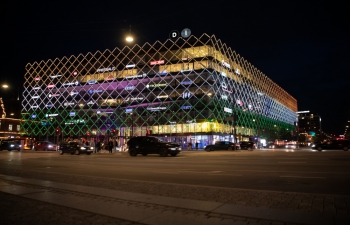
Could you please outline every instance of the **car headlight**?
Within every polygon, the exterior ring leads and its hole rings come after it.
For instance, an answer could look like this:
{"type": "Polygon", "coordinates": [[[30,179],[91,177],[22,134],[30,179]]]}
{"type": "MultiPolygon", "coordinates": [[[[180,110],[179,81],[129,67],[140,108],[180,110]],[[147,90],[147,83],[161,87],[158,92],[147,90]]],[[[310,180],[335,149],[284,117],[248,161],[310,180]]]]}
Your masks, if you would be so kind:
{"type": "Polygon", "coordinates": [[[10,146],[11,148],[14,147],[14,144],[11,144],[10,146]]]}
{"type": "Polygon", "coordinates": [[[52,148],[52,145],[48,145],[48,148],[52,148]]]}
{"type": "Polygon", "coordinates": [[[84,147],[80,147],[81,150],[86,150],[86,148],[84,147]]]}
{"type": "Polygon", "coordinates": [[[311,147],[315,147],[315,144],[312,144],[311,147]]]}

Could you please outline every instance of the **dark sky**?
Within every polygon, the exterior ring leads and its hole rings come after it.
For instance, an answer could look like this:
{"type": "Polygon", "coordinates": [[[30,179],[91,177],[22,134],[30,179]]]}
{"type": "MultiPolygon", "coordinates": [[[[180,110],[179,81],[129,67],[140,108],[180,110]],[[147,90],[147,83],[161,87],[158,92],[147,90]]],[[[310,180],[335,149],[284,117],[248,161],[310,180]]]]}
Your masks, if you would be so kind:
{"type": "Polygon", "coordinates": [[[194,1],[189,0],[167,1],[105,1],[10,1],[6,0],[0,2],[1,30],[1,82],[6,81],[13,87],[23,84],[24,66],[29,62],[51,59],[108,49],[120,48],[124,46],[124,34],[129,31],[129,24],[136,37],[135,42],[142,45],[146,42],[164,41],[168,38],[170,31],[189,28],[196,37],[204,33],[216,36],[298,100],[298,110],[308,110],[321,115],[323,130],[328,133],[343,134],[346,122],[350,119],[350,9],[346,1],[338,1],[260,0],[236,0],[194,1]]]}

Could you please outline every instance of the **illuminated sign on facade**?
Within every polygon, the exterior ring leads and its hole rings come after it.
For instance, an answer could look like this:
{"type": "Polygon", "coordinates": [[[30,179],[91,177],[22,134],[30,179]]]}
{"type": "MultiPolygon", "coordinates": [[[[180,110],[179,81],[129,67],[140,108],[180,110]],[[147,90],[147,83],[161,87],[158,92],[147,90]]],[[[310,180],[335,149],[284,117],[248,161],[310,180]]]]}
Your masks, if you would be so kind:
{"type": "Polygon", "coordinates": [[[224,111],[230,113],[232,113],[232,109],[225,107],[224,106],[224,111]]]}
{"type": "Polygon", "coordinates": [[[183,81],[179,84],[184,85],[190,85],[194,82],[190,81],[183,81]]]}
{"type": "Polygon", "coordinates": [[[240,74],[240,71],[237,67],[235,71],[236,74],[240,74]]]}
{"type": "Polygon", "coordinates": [[[140,78],[146,77],[147,75],[148,74],[144,74],[140,75],[136,75],[126,76],[126,79],[140,78]]]}
{"type": "Polygon", "coordinates": [[[102,90],[89,90],[88,92],[89,94],[98,93],[102,92],[102,90]]]}
{"type": "Polygon", "coordinates": [[[131,90],[135,89],[135,86],[127,86],[123,89],[130,91],[128,90],[131,90]]]}
{"type": "Polygon", "coordinates": [[[226,77],[228,75],[224,72],[221,72],[221,75],[226,77]]]}
{"type": "Polygon", "coordinates": [[[133,110],[131,109],[126,109],[125,112],[128,113],[132,113],[133,110]]]}
{"type": "Polygon", "coordinates": [[[37,86],[32,88],[35,90],[41,89],[41,86],[37,86]]]}
{"type": "Polygon", "coordinates": [[[60,94],[49,94],[49,97],[56,97],[60,96],[60,94]]]}
{"type": "Polygon", "coordinates": [[[184,93],[183,91],[182,98],[186,99],[184,98],[190,98],[191,96],[191,92],[187,91],[185,91],[184,93]]]}
{"type": "Polygon", "coordinates": [[[38,106],[36,105],[32,106],[30,107],[32,108],[38,108],[38,106]]]}
{"type": "Polygon", "coordinates": [[[223,60],[222,61],[222,65],[228,68],[230,68],[230,64],[226,62],[223,60]]]}
{"type": "Polygon", "coordinates": [[[45,117],[55,117],[59,115],[56,113],[54,114],[45,114],[45,117]]]}
{"type": "Polygon", "coordinates": [[[151,60],[150,65],[157,65],[164,64],[164,60],[158,60],[156,61],[152,61],[151,60]]]}
{"type": "Polygon", "coordinates": [[[113,71],[117,68],[115,67],[111,67],[107,68],[101,68],[97,69],[97,72],[108,72],[113,71]]]}
{"type": "Polygon", "coordinates": [[[236,103],[241,106],[245,105],[244,104],[242,101],[238,99],[237,101],[236,99],[236,103]]]}
{"type": "Polygon", "coordinates": [[[87,83],[89,84],[93,84],[97,83],[97,80],[88,80],[87,83]]]}
{"type": "Polygon", "coordinates": [[[166,107],[148,107],[147,110],[152,111],[157,111],[166,110],[166,107]]]}
{"type": "Polygon", "coordinates": [[[192,106],[181,106],[181,109],[186,110],[192,109],[192,106]]]}
{"type": "Polygon", "coordinates": [[[79,92],[77,92],[71,91],[70,94],[72,96],[79,94],[79,92]]]}
{"type": "Polygon", "coordinates": [[[69,106],[76,105],[76,102],[66,102],[65,101],[64,106],[69,106]]]}
{"type": "Polygon", "coordinates": [[[160,99],[163,98],[168,98],[170,96],[166,95],[160,95],[156,97],[160,99]]]}
{"type": "Polygon", "coordinates": [[[126,68],[134,68],[135,66],[135,64],[130,64],[126,65],[126,68]]]}
{"type": "Polygon", "coordinates": [[[35,77],[35,81],[39,81],[40,79],[40,77],[35,77]]]}
{"type": "Polygon", "coordinates": [[[50,108],[53,107],[53,104],[46,104],[46,107],[50,108]]]}
{"type": "Polygon", "coordinates": [[[146,87],[148,88],[163,87],[167,86],[169,84],[165,83],[161,83],[157,84],[147,84],[146,87]]]}
{"type": "Polygon", "coordinates": [[[40,97],[37,95],[36,96],[32,96],[32,99],[36,99],[40,97]]]}
{"type": "Polygon", "coordinates": [[[47,85],[47,88],[54,88],[56,86],[53,84],[49,84],[51,85],[47,85]]]}
{"type": "Polygon", "coordinates": [[[228,98],[228,96],[226,95],[222,95],[221,98],[225,100],[229,99],[228,98]]]}
{"type": "Polygon", "coordinates": [[[75,85],[79,85],[80,82],[76,81],[75,82],[63,83],[63,86],[70,86],[75,85]]]}
{"type": "Polygon", "coordinates": [[[76,112],[70,112],[69,115],[71,116],[75,116],[76,114],[76,112]]]}
{"type": "Polygon", "coordinates": [[[61,77],[63,75],[50,75],[50,78],[54,78],[61,77]]]}

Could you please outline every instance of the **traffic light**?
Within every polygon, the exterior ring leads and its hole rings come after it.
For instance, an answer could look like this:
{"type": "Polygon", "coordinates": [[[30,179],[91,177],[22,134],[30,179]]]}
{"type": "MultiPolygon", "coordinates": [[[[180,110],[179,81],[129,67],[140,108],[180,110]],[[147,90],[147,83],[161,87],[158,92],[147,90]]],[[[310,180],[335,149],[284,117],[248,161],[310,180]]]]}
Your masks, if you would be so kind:
{"type": "Polygon", "coordinates": [[[116,129],[112,129],[112,134],[115,135],[116,135],[116,129]]]}
{"type": "Polygon", "coordinates": [[[58,128],[56,128],[55,132],[57,135],[60,134],[60,129],[58,128]]]}
{"type": "Polygon", "coordinates": [[[152,130],[147,130],[147,136],[153,135],[152,134],[152,130]]]}

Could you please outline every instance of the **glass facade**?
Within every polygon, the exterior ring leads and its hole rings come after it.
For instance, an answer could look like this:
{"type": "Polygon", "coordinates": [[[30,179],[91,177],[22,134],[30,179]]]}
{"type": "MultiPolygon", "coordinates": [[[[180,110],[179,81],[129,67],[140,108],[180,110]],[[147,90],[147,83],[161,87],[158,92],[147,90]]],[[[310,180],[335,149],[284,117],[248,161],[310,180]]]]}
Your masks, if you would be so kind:
{"type": "Polygon", "coordinates": [[[122,143],[131,136],[154,135],[178,142],[200,142],[198,146],[202,147],[218,139],[233,139],[234,129],[238,138],[275,133],[292,131],[297,117],[297,101],[279,86],[215,37],[204,34],[200,37],[191,36],[187,39],[168,40],[163,43],[158,41],[153,44],[138,45],[110,50],[31,63],[26,65],[26,69],[22,107],[23,128],[29,136],[54,136],[57,128],[63,136],[83,137],[87,136],[117,137],[122,143]]]}

